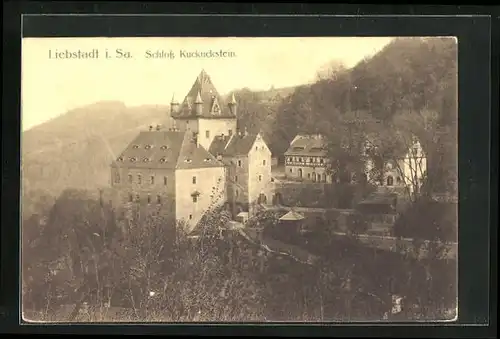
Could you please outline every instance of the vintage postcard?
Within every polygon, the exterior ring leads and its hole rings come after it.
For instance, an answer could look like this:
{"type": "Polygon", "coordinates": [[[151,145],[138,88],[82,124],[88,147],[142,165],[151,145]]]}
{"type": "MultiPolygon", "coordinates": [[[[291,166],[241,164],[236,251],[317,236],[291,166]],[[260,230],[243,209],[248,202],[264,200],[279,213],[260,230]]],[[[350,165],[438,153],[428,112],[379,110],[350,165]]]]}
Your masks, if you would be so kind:
{"type": "Polygon", "coordinates": [[[22,319],[29,322],[282,322],[451,321],[457,318],[457,39],[450,37],[186,38],[24,38],[22,42],[22,227],[22,319]]]}

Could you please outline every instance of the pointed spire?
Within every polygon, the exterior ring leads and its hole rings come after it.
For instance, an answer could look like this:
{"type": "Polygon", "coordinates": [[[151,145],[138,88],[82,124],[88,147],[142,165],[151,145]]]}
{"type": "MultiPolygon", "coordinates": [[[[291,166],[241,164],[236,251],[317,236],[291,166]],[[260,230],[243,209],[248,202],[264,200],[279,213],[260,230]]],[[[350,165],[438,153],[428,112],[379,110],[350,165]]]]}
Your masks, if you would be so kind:
{"type": "Polygon", "coordinates": [[[199,90],[196,98],[195,103],[196,104],[202,104],[203,102],[202,100],[200,91],[199,90]]]}
{"type": "Polygon", "coordinates": [[[178,104],[178,102],[175,95],[175,91],[172,96],[171,103],[172,104],[178,104]]]}
{"type": "Polygon", "coordinates": [[[234,95],[234,91],[231,95],[231,98],[229,103],[233,105],[235,105],[237,103],[234,95]]]}

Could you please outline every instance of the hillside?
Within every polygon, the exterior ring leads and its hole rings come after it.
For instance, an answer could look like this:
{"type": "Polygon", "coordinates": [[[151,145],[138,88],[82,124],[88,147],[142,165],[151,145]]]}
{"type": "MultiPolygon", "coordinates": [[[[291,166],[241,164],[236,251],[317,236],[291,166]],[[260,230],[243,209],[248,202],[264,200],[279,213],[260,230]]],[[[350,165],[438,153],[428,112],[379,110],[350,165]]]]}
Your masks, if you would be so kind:
{"type": "Polygon", "coordinates": [[[168,107],[154,106],[127,107],[121,102],[100,102],[70,111],[50,121],[22,133],[21,141],[23,190],[42,190],[53,195],[59,194],[63,189],[71,187],[85,189],[92,189],[108,185],[109,175],[109,165],[114,156],[123,149],[140,130],[145,128],[149,125],[161,122],[164,126],[168,124],[168,107]]]}
{"type": "MultiPolygon", "coordinates": [[[[275,156],[280,156],[297,133],[321,131],[335,126],[335,117],[350,111],[364,111],[378,119],[389,120],[398,112],[404,111],[411,112],[425,108],[439,112],[441,124],[451,129],[440,144],[456,145],[456,91],[457,85],[456,42],[452,39],[435,39],[401,38],[395,40],[370,59],[363,60],[350,70],[341,69],[330,78],[321,79],[314,84],[295,87],[272,89],[265,91],[252,91],[245,88],[234,91],[238,104],[238,128],[246,127],[251,132],[260,131],[268,143],[275,156]]],[[[127,107],[121,102],[101,102],[73,110],[44,124],[35,127],[22,134],[22,170],[24,191],[40,190],[56,195],[66,188],[94,189],[108,185],[109,175],[109,165],[113,157],[125,147],[141,129],[147,128],[150,124],[168,120],[168,106],[153,106],[127,107]]],[[[455,165],[455,149],[447,148],[441,153],[453,156],[445,161],[455,165]]],[[[456,171],[452,165],[450,172],[456,171]]]]}

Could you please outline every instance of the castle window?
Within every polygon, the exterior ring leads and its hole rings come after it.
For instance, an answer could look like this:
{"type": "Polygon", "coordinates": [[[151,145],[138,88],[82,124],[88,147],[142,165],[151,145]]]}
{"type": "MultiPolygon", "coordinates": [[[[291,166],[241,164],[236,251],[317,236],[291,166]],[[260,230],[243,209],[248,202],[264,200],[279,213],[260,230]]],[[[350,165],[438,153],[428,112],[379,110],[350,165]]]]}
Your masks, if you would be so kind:
{"type": "Polygon", "coordinates": [[[148,204],[152,203],[151,202],[151,197],[148,193],[147,200],[148,204]]]}
{"type": "Polygon", "coordinates": [[[197,195],[193,195],[192,197],[193,201],[193,203],[196,203],[198,199],[197,195]]]}
{"type": "Polygon", "coordinates": [[[192,215],[190,213],[189,217],[190,221],[192,219],[192,215]]]}
{"type": "Polygon", "coordinates": [[[394,181],[392,176],[388,176],[387,179],[387,186],[393,186],[393,181],[394,181]]]}
{"type": "Polygon", "coordinates": [[[141,184],[142,182],[142,176],[139,174],[137,177],[138,180],[138,184],[141,184]]]}
{"type": "Polygon", "coordinates": [[[311,174],[309,172],[307,175],[308,179],[312,178],[311,177],[311,174]]]}
{"type": "Polygon", "coordinates": [[[309,162],[312,163],[313,162],[313,158],[309,158],[309,162]]]}
{"type": "Polygon", "coordinates": [[[129,202],[132,202],[133,200],[133,196],[130,192],[129,194],[129,202]]]}
{"type": "Polygon", "coordinates": [[[120,174],[117,172],[115,172],[115,183],[120,183],[120,174]]]}
{"type": "Polygon", "coordinates": [[[228,135],[231,136],[232,136],[233,131],[231,130],[233,129],[229,129],[228,131],[228,135]]]}
{"type": "Polygon", "coordinates": [[[196,176],[193,176],[192,179],[192,183],[195,184],[197,183],[197,179],[196,176]]]}
{"type": "Polygon", "coordinates": [[[207,129],[205,135],[206,133],[206,137],[207,139],[210,138],[210,131],[208,130],[207,129]]]}
{"type": "Polygon", "coordinates": [[[257,147],[256,145],[255,150],[258,151],[258,146],[257,147]]]}
{"type": "Polygon", "coordinates": [[[159,195],[157,195],[157,204],[161,204],[161,196],[159,195]]]}
{"type": "Polygon", "coordinates": [[[320,163],[323,164],[324,163],[324,159],[322,158],[320,158],[320,163]]]}
{"type": "Polygon", "coordinates": [[[130,173],[128,176],[128,179],[129,183],[133,183],[133,177],[130,173]]]}
{"type": "Polygon", "coordinates": [[[263,166],[267,165],[266,164],[266,160],[263,160],[263,166]]]}
{"type": "Polygon", "coordinates": [[[262,181],[262,175],[259,175],[258,178],[259,182],[262,181]]]}
{"type": "Polygon", "coordinates": [[[291,167],[289,171],[290,171],[291,174],[293,171],[291,167]]]}
{"type": "Polygon", "coordinates": [[[238,160],[238,166],[241,167],[242,167],[242,161],[240,160],[238,160]]]}
{"type": "Polygon", "coordinates": [[[150,177],[151,183],[153,185],[155,181],[155,177],[153,176],[150,177]]]}
{"type": "Polygon", "coordinates": [[[164,184],[166,187],[167,183],[167,178],[165,175],[164,180],[164,184]]]}

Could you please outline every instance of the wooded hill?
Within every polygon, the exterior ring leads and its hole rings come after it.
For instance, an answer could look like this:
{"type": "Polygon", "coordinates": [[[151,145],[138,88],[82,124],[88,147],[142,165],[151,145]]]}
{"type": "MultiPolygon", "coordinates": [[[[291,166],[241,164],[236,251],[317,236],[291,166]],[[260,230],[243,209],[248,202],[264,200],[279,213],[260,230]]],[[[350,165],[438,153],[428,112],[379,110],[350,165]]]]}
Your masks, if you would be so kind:
{"type": "MultiPolygon", "coordinates": [[[[235,91],[239,106],[239,128],[247,127],[251,131],[261,131],[268,142],[275,156],[282,156],[292,138],[299,132],[320,132],[333,129],[339,122],[339,117],[354,112],[362,112],[377,119],[388,122],[398,113],[411,115],[422,110],[436,111],[439,116],[439,126],[447,132],[435,144],[448,144],[446,151],[440,153],[451,156],[441,162],[456,172],[454,165],[456,161],[457,81],[457,44],[453,38],[398,38],[370,59],[363,60],[351,69],[340,69],[311,85],[257,92],[245,89],[235,91]]],[[[168,106],[152,106],[128,107],[118,102],[102,102],[70,111],[59,117],[22,133],[22,177],[24,193],[42,190],[56,196],[64,189],[69,187],[93,190],[99,187],[107,187],[109,180],[109,165],[114,156],[123,149],[138,132],[152,123],[168,124],[168,106]]]]}

